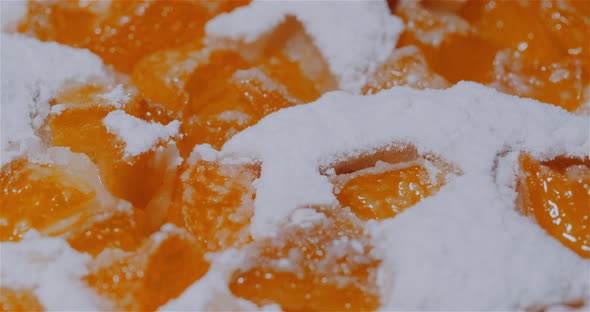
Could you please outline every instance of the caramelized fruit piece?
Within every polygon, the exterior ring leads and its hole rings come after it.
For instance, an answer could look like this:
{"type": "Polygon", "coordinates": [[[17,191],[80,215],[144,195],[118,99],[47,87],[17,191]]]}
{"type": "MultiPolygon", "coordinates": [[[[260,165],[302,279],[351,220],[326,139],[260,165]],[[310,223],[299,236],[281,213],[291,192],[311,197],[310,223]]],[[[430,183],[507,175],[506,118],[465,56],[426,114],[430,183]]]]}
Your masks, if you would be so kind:
{"type": "Polygon", "coordinates": [[[66,103],[61,105],[60,112],[50,115],[49,124],[52,136],[52,145],[70,147],[74,152],[85,153],[98,165],[103,180],[108,189],[115,195],[131,202],[135,207],[142,208],[146,207],[154,196],[159,192],[167,175],[174,175],[174,170],[166,164],[174,159],[169,150],[163,151],[150,150],[135,156],[126,157],[123,149],[125,143],[112,134],[108,132],[102,121],[111,112],[119,108],[124,108],[134,113],[138,113],[141,103],[137,96],[120,86],[114,87],[97,84],[92,86],[85,85],[73,87],[67,90],[55,99],[55,103],[66,103]]]}
{"type": "Polygon", "coordinates": [[[95,289],[98,294],[113,300],[118,309],[141,311],[153,311],[170,300],[178,296],[189,286],[206,273],[209,265],[204,259],[203,251],[198,248],[194,240],[185,232],[170,225],[165,225],[160,232],[153,234],[150,239],[145,240],[141,247],[137,251],[129,253],[123,253],[115,251],[105,251],[91,264],[90,273],[85,279],[89,286],[95,289]]]}
{"type": "Polygon", "coordinates": [[[15,289],[4,287],[0,287],[0,311],[43,311],[45,310],[38,300],[33,291],[24,289],[15,289]]]}
{"type": "Polygon", "coordinates": [[[217,14],[247,3],[249,1],[226,1],[218,5],[200,1],[181,1],[173,2],[157,0],[155,1],[119,1],[91,4],[83,1],[75,2],[30,2],[27,17],[18,30],[22,32],[32,33],[42,40],[50,40],[77,47],[86,48],[97,54],[108,64],[112,64],[118,71],[131,72],[135,63],[142,57],[160,49],[173,47],[188,42],[197,41],[204,36],[204,25],[209,19],[217,14]]]}
{"type": "Polygon", "coordinates": [[[261,305],[276,303],[285,311],[311,311],[374,310],[380,305],[376,284],[376,269],[380,262],[368,256],[371,247],[360,223],[352,213],[340,207],[318,209],[304,209],[297,212],[308,216],[294,219],[299,221],[283,225],[276,237],[257,241],[247,247],[246,267],[233,273],[229,287],[233,294],[261,305]]]}
{"type": "Polygon", "coordinates": [[[360,218],[365,220],[372,219],[380,220],[393,217],[404,210],[414,205],[423,199],[436,193],[444,184],[444,180],[450,172],[445,168],[438,168],[428,161],[415,161],[407,163],[402,163],[393,165],[381,162],[374,167],[337,177],[335,182],[336,190],[336,195],[341,205],[348,207],[360,218]],[[437,176],[433,177],[427,168],[439,171],[437,176]]]}
{"type": "Polygon", "coordinates": [[[542,163],[536,160],[529,155],[524,153],[519,156],[520,168],[521,172],[518,185],[518,193],[522,211],[525,215],[532,216],[545,231],[582,257],[590,259],[590,161],[577,159],[561,158],[542,163]]]}
{"type": "Polygon", "coordinates": [[[446,7],[433,9],[417,1],[401,1],[395,12],[405,21],[407,28],[402,34],[398,43],[399,47],[411,45],[417,46],[423,52],[427,62],[436,72],[452,83],[462,80],[470,80],[484,83],[489,81],[492,68],[492,62],[497,48],[493,46],[478,36],[476,30],[466,21],[446,7]]]}
{"type": "Polygon", "coordinates": [[[507,50],[498,53],[494,62],[496,81],[491,85],[499,90],[507,93],[525,97],[533,98],[546,103],[550,103],[561,107],[569,111],[576,111],[584,99],[584,90],[588,85],[584,85],[583,72],[583,68],[579,60],[567,59],[560,63],[553,63],[546,65],[528,65],[517,55],[507,50]]]}
{"type": "Polygon", "coordinates": [[[132,79],[134,84],[138,89],[141,95],[151,103],[156,103],[161,105],[170,112],[181,112],[188,103],[189,99],[189,94],[185,91],[185,86],[193,72],[199,63],[206,62],[207,58],[206,51],[202,51],[203,47],[201,44],[189,44],[175,49],[160,50],[145,57],[137,63],[132,72],[132,79]]]}
{"type": "Polygon", "coordinates": [[[45,235],[56,236],[63,236],[78,250],[95,254],[108,247],[115,247],[128,250],[136,248],[142,238],[146,236],[145,223],[141,214],[134,210],[128,203],[113,197],[103,186],[96,168],[85,155],[71,153],[64,149],[50,149],[48,163],[37,163],[20,160],[14,161],[1,169],[0,182],[2,190],[0,218],[1,222],[0,227],[2,241],[19,241],[27,231],[34,229],[45,235]]]}
{"type": "Polygon", "coordinates": [[[439,89],[448,87],[449,83],[439,75],[430,69],[423,55],[417,47],[413,46],[409,46],[394,50],[386,62],[379,67],[362,90],[363,94],[372,94],[382,90],[389,89],[395,86],[408,86],[413,88],[422,89],[430,88],[439,89]]]}
{"type": "MultiPolygon", "coordinates": [[[[286,87],[273,81],[258,68],[233,71],[225,67],[222,73],[215,77],[208,90],[203,90],[191,97],[191,103],[185,112],[185,116],[192,114],[183,125],[181,130],[185,134],[180,146],[182,152],[187,155],[195,144],[207,143],[219,149],[224,143],[236,133],[253,124],[265,116],[282,108],[292,106],[300,102],[287,93],[286,87]],[[216,79],[223,78],[223,81],[216,79]]],[[[197,70],[198,75],[193,76],[193,81],[202,81],[206,78],[200,75],[201,71],[197,70]]],[[[190,92],[195,92],[196,87],[190,92]]],[[[194,84],[189,82],[189,86],[194,84]]]]}
{"type": "Polygon", "coordinates": [[[241,246],[251,240],[248,227],[253,213],[253,206],[255,191],[252,183],[259,175],[259,169],[256,165],[240,164],[225,164],[215,161],[207,161],[200,159],[194,159],[195,155],[185,163],[181,169],[173,199],[174,203],[170,213],[170,220],[190,232],[204,250],[219,251],[227,248],[241,246]]]}

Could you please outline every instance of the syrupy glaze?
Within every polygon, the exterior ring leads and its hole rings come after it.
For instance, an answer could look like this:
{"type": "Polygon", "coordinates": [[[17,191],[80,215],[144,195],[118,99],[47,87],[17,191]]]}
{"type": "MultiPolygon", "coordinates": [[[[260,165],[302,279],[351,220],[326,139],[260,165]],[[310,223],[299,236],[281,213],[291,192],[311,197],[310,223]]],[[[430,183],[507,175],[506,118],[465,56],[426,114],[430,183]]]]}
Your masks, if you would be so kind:
{"type": "MultiPolygon", "coordinates": [[[[232,136],[280,109],[312,102],[328,90],[336,89],[336,80],[316,46],[297,20],[290,17],[255,43],[221,42],[204,37],[204,24],[211,18],[249,1],[162,1],[93,1],[32,1],[18,31],[46,40],[91,50],[123,77],[119,82],[92,81],[81,85],[68,85],[51,103],[56,108],[48,119],[48,146],[70,148],[48,162],[19,159],[3,167],[0,175],[1,191],[0,232],[2,241],[17,241],[32,228],[43,235],[64,237],[74,249],[91,254],[90,273],[83,279],[91,289],[117,309],[154,310],[177,296],[209,270],[205,252],[222,252],[234,247],[245,252],[246,262],[232,273],[228,286],[232,294],[260,305],[277,304],[286,311],[329,310],[375,310],[381,304],[376,278],[380,261],[371,254],[370,238],[364,231],[365,221],[390,219],[440,190],[456,171],[439,160],[418,158],[402,163],[381,163],[369,168],[355,168],[331,177],[339,204],[335,206],[301,208],[316,218],[306,223],[286,222],[275,237],[253,241],[249,231],[256,195],[255,181],[260,175],[260,164],[188,158],[196,144],[208,144],[219,150],[232,136]],[[118,108],[145,121],[163,123],[180,120],[180,134],[139,155],[126,157],[122,140],[106,130],[103,119],[118,108]],[[126,99],[115,103],[104,95],[121,87],[126,99]],[[185,159],[180,165],[174,161],[179,153],[185,159]]],[[[588,99],[589,67],[590,6],[584,1],[390,1],[392,11],[407,23],[397,47],[366,81],[361,93],[370,94],[401,85],[419,89],[445,88],[463,79],[483,83],[507,93],[532,98],[575,112],[588,99]]],[[[526,154],[521,154],[518,189],[520,209],[549,234],[582,257],[590,257],[589,161],[561,158],[543,163],[526,154]]],[[[42,308],[31,289],[0,288],[1,309],[38,310],[42,308]]]]}

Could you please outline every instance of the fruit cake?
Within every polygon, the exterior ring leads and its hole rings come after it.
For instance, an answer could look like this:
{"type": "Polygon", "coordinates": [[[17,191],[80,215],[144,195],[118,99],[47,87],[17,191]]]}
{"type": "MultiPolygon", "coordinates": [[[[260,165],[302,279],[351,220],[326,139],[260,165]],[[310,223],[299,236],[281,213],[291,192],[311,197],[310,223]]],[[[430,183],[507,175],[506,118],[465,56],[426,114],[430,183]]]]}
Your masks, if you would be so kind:
{"type": "Polygon", "coordinates": [[[248,310],[321,311],[412,310],[587,310],[590,305],[590,2],[578,0],[500,1],[496,0],[292,1],[223,0],[51,1],[33,0],[26,2],[2,2],[1,48],[0,311],[62,310],[248,310]]]}

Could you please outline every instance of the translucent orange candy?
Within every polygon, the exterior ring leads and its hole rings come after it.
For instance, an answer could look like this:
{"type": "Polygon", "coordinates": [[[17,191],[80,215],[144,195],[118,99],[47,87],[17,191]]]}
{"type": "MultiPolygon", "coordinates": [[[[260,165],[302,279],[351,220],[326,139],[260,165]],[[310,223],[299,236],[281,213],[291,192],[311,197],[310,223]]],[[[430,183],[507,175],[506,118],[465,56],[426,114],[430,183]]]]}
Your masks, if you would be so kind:
{"type": "MultiPolygon", "coordinates": [[[[336,195],[341,205],[348,207],[360,218],[364,220],[374,219],[379,220],[393,217],[404,210],[414,205],[423,199],[436,193],[444,184],[445,177],[449,174],[448,169],[442,168],[434,169],[439,171],[438,175],[433,177],[425,165],[427,161],[414,161],[407,163],[395,164],[379,163],[375,167],[355,172],[351,174],[338,176],[335,181],[336,195]]],[[[435,168],[434,164],[428,162],[428,165],[435,168]]]]}
{"type": "Polygon", "coordinates": [[[12,288],[0,287],[0,311],[43,311],[45,310],[39,302],[37,298],[31,290],[13,289],[12,288]]]}
{"type": "MultiPolygon", "coordinates": [[[[99,83],[71,87],[55,98],[54,103],[63,105],[59,113],[51,114],[49,120],[49,126],[51,131],[52,145],[69,147],[72,151],[87,154],[98,166],[103,180],[108,189],[115,195],[129,201],[138,208],[145,208],[156,194],[161,190],[163,181],[170,175],[174,175],[175,168],[170,169],[168,164],[174,156],[172,151],[159,152],[151,150],[136,156],[126,157],[123,150],[125,143],[112,134],[108,132],[102,120],[111,112],[119,107],[135,114],[141,113],[146,114],[145,103],[125,89],[121,90],[123,97],[118,97],[115,104],[106,94],[114,92],[114,88],[99,83]]],[[[163,116],[150,116],[156,119],[167,119],[163,116]]]]}
{"type": "Polygon", "coordinates": [[[232,247],[240,247],[251,240],[248,227],[253,213],[253,209],[255,193],[252,183],[259,176],[259,168],[254,165],[225,164],[214,161],[199,160],[194,161],[190,160],[185,163],[180,171],[173,199],[174,203],[169,214],[169,220],[179,226],[188,230],[204,250],[219,251],[232,247]]]}
{"type": "Polygon", "coordinates": [[[527,154],[522,153],[519,158],[521,174],[518,185],[519,203],[524,214],[533,217],[545,231],[582,257],[590,259],[590,160],[573,159],[561,157],[547,162],[539,162],[527,154]]]}
{"type": "Polygon", "coordinates": [[[165,225],[160,232],[155,233],[148,239],[144,241],[140,248],[133,252],[107,251],[98,256],[90,266],[90,274],[83,279],[100,295],[113,301],[117,309],[140,311],[153,311],[171,299],[176,298],[189,286],[205,274],[208,269],[209,265],[204,259],[203,251],[199,248],[191,236],[171,225],[165,225]]]}
{"type": "Polygon", "coordinates": [[[0,217],[0,232],[2,241],[19,241],[28,230],[35,229],[44,235],[65,237],[75,249],[93,254],[97,254],[105,248],[118,248],[129,250],[136,248],[143,237],[147,235],[146,222],[142,213],[132,208],[128,203],[112,197],[101,183],[96,167],[83,155],[75,154],[63,149],[51,149],[48,163],[36,163],[23,160],[16,160],[2,168],[0,175],[0,184],[2,191],[0,217]]]}
{"type": "Polygon", "coordinates": [[[81,48],[87,48],[101,57],[105,63],[112,64],[118,71],[131,72],[136,62],[144,56],[161,49],[177,46],[188,42],[200,40],[204,34],[204,25],[209,19],[218,14],[249,2],[240,0],[215,2],[203,1],[177,1],[173,2],[157,0],[155,1],[116,1],[110,2],[62,1],[55,2],[33,1],[29,3],[27,17],[19,28],[19,32],[32,33],[42,40],[50,40],[81,48]]]}
{"type": "Polygon", "coordinates": [[[378,68],[376,72],[369,78],[369,80],[362,90],[363,94],[371,94],[397,86],[408,86],[413,88],[422,89],[430,88],[435,89],[442,89],[450,86],[448,82],[442,77],[430,69],[421,51],[414,46],[407,46],[393,51],[388,60],[378,68]]]}
{"type": "MultiPolygon", "coordinates": [[[[194,144],[208,143],[218,149],[236,133],[253,124],[265,116],[279,109],[300,103],[304,100],[292,97],[287,87],[279,81],[273,80],[273,76],[281,78],[291,75],[299,77],[305,82],[297,64],[284,57],[274,57],[269,62],[273,65],[263,64],[254,68],[240,56],[233,52],[213,52],[209,58],[209,62],[202,66],[197,67],[186,84],[185,89],[189,99],[188,103],[184,110],[185,122],[182,126],[184,137],[180,144],[182,154],[189,154],[194,144]]],[[[295,90],[304,97],[310,97],[315,90],[310,89],[306,92],[304,87],[300,86],[295,90]]]]}
{"type": "Polygon", "coordinates": [[[345,311],[374,310],[380,305],[376,279],[376,270],[380,262],[369,255],[371,247],[359,221],[351,212],[340,207],[327,207],[318,209],[306,209],[319,216],[319,220],[298,224],[284,224],[274,238],[259,240],[246,247],[247,256],[245,268],[237,271],[233,274],[229,287],[232,293],[260,305],[276,303],[285,311],[345,311]]]}
{"type": "Polygon", "coordinates": [[[416,45],[422,50],[428,63],[434,70],[452,83],[462,80],[471,80],[489,85],[507,93],[532,98],[573,111],[588,99],[584,92],[590,80],[589,59],[590,21],[588,4],[583,1],[487,1],[402,1],[394,7],[395,12],[405,20],[408,26],[399,41],[398,46],[416,45]]]}

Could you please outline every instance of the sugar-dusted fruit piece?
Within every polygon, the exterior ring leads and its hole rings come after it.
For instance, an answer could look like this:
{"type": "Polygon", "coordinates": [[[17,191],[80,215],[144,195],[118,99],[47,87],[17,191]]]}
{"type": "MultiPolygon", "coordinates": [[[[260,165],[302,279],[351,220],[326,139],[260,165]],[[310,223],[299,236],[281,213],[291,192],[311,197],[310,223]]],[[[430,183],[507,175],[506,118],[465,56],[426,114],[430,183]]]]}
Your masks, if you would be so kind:
{"type": "Polygon", "coordinates": [[[455,4],[459,1],[423,1],[401,0],[395,8],[395,14],[401,17],[407,25],[398,42],[399,47],[415,45],[422,51],[429,66],[436,72],[452,83],[462,80],[470,80],[484,83],[490,80],[493,59],[497,48],[484,40],[478,35],[477,30],[458,14],[457,9],[461,7],[455,4]]]}
{"type": "Polygon", "coordinates": [[[218,251],[232,247],[240,247],[251,240],[249,229],[250,220],[253,214],[253,209],[255,193],[253,182],[259,175],[259,166],[252,164],[237,164],[225,163],[221,160],[203,160],[198,152],[193,152],[192,156],[185,162],[180,170],[173,199],[174,203],[170,213],[170,221],[189,231],[203,249],[211,251],[218,251]]]}
{"type": "Polygon", "coordinates": [[[16,160],[2,168],[0,175],[0,184],[2,189],[0,219],[1,241],[19,241],[27,231],[34,229],[44,235],[65,237],[75,249],[93,254],[96,254],[105,248],[118,248],[129,250],[136,248],[141,240],[147,235],[146,224],[142,214],[134,209],[129,203],[113,197],[105,188],[100,179],[97,168],[85,155],[73,153],[64,148],[51,148],[45,158],[37,162],[22,160],[16,160]]]}
{"type": "Polygon", "coordinates": [[[15,289],[4,287],[0,287],[0,311],[45,311],[44,307],[40,303],[35,294],[31,290],[27,289],[15,289]]]}
{"type": "Polygon", "coordinates": [[[505,50],[498,52],[494,61],[495,80],[491,85],[500,91],[524,97],[534,98],[542,102],[553,104],[561,107],[569,111],[576,111],[581,104],[585,99],[585,89],[587,89],[587,77],[588,73],[584,68],[581,61],[571,58],[564,58],[562,61],[545,64],[536,65],[528,63],[521,58],[518,54],[509,50],[505,50]]]}
{"type": "Polygon", "coordinates": [[[190,103],[185,110],[184,116],[188,116],[181,129],[184,137],[180,144],[181,151],[187,155],[195,144],[207,143],[219,149],[225,142],[235,134],[248,126],[252,125],[265,116],[280,109],[298,104],[301,100],[292,97],[285,86],[275,81],[263,71],[267,69],[263,66],[246,69],[248,67],[233,56],[222,56],[231,59],[224,65],[222,64],[215,66],[219,68],[198,68],[193,75],[187,87],[191,95],[190,103]],[[208,85],[202,85],[206,79],[210,79],[208,85]]]}
{"type": "Polygon", "coordinates": [[[590,259],[590,161],[586,160],[561,157],[545,162],[540,162],[524,152],[519,156],[520,172],[518,183],[518,190],[520,209],[525,215],[530,216],[549,234],[582,257],[590,259]]]}
{"type": "Polygon", "coordinates": [[[149,239],[145,240],[139,249],[133,252],[106,251],[97,257],[90,265],[90,274],[84,278],[88,285],[100,295],[112,301],[118,309],[141,311],[153,311],[168,301],[180,295],[184,290],[207,272],[209,265],[205,260],[203,251],[188,233],[171,225],[164,225],[160,231],[153,234],[149,239]]]}
{"type": "Polygon", "coordinates": [[[430,88],[435,89],[445,88],[450,85],[445,79],[433,71],[428,65],[422,52],[416,46],[407,46],[402,48],[394,50],[390,56],[372,75],[368,80],[362,91],[365,94],[372,94],[382,90],[389,89],[395,86],[408,86],[413,88],[422,89],[430,88]]]}
{"type": "Polygon", "coordinates": [[[204,24],[215,15],[247,3],[249,1],[224,1],[217,3],[202,1],[157,1],[118,1],[108,2],[60,1],[56,2],[34,1],[30,2],[27,16],[19,28],[20,32],[32,33],[42,40],[50,40],[77,47],[86,48],[99,55],[107,64],[112,64],[118,71],[131,72],[135,63],[142,57],[158,50],[198,40],[204,36],[204,24]]]}
{"type": "Polygon", "coordinates": [[[307,208],[299,209],[292,215],[290,223],[283,225],[275,237],[257,241],[246,247],[247,257],[243,268],[234,272],[229,287],[234,295],[251,301],[259,305],[278,304],[284,311],[345,311],[374,310],[380,305],[376,281],[376,269],[380,262],[369,255],[371,248],[360,221],[349,211],[341,207],[326,207],[317,209],[307,208]]]}
{"type": "Polygon", "coordinates": [[[393,217],[404,210],[416,204],[423,199],[436,193],[448,180],[451,176],[461,173],[455,167],[433,156],[420,156],[414,146],[401,146],[386,149],[354,159],[338,163],[333,167],[334,171],[329,176],[334,186],[334,192],[341,205],[349,208],[359,218],[365,220],[380,220],[393,217]]]}
{"type": "Polygon", "coordinates": [[[51,131],[52,145],[69,147],[73,151],[87,154],[98,166],[103,180],[108,189],[115,195],[131,202],[135,207],[145,208],[158,192],[164,187],[163,183],[168,175],[174,175],[175,166],[169,166],[169,162],[174,162],[174,148],[166,148],[169,135],[175,125],[171,123],[165,127],[157,123],[144,121],[125,114],[122,109],[138,115],[143,102],[130,90],[120,85],[112,86],[101,83],[93,85],[72,86],[57,97],[49,119],[49,126],[51,131]],[[165,138],[156,140],[155,146],[129,153],[128,142],[124,141],[114,132],[125,125],[132,128],[126,132],[138,135],[139,143],[152,141],[145,127],[164,130],[165,138]],[[112,125],[113,129],[106,127],[112,125]]]}

